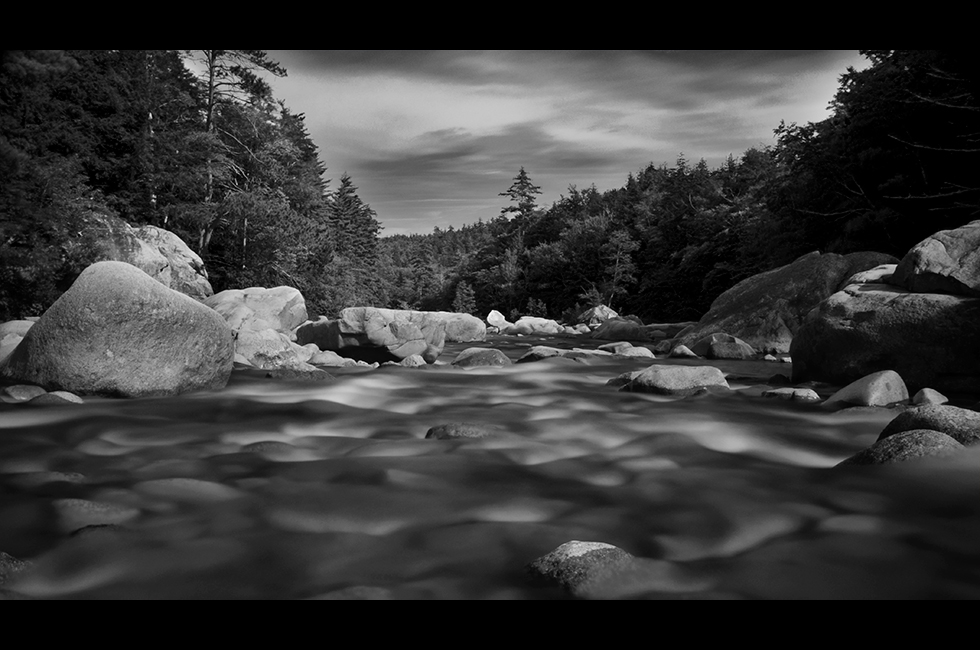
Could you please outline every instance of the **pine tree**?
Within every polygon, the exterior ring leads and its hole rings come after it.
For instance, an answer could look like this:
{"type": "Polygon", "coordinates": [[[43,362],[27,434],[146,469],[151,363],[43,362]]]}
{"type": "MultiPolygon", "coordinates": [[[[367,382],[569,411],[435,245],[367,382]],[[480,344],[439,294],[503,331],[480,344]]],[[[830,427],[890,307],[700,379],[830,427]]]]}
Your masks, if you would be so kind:
{"type": "Polygon", "coordinates": [[[516,205],[506,207],[501,210],[502,216],[513,212],[517,212],[517,217],[527,221],[532,215],[537,207],[534,196],[541,193],[541,189],[532,183],[530,178],[522,165],[510,188],[505,192],[501,192],[498,196],[508,196],[516,205]]]}
{"type": "Polygon", "coordinates": [[[475,292],[471,285],[464,281],[460,281],[457,286],[453,303],[453,310],[458,313],[462,313],[473,314],[477,308],[475,300],[475,292]]]}
{"type": "Polygon", "coordinates": [[[373,262],[377,256],[379,232],[382,228],[376,218],[376,212],[361,200],[350,176],[345,172],[341,178],[340,186],[333,195],[328,206],[328,213],[332,231],[335,255],[347,258],[357,265],[363,265],[373,262]]]}
{"type": "Polygon", "coordinates": [[[207,148],[203,214],[199,228],[197,245],[199,254],[206,258],[207,250],[219,217],[215,206],[220,200],[216,195],[222,173],[229,171],[221,168],[232,166],[221,139],[222,134],[234,137],[219,125],[222,105],[251,105],[265,109],[272,101],[272,94],[270,85],[258,75],[260,70],[278,77],[286,76],[286,70],[260,50],[202,50],[188,51],[187,55],[202,70],[200,77],[205,92],[205,128],[207,148]]]}

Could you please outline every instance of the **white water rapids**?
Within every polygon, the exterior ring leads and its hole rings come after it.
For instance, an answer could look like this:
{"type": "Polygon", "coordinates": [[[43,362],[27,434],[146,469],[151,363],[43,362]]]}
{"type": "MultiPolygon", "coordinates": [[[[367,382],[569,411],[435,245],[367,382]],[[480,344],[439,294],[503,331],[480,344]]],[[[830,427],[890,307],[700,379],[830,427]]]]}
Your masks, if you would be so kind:
{"type": "MultiPolygon", "coordinates": [[[[236,371],[226,390],[162,399],[86,399],[86,404],[66,406],[0,405],[0,551],[33,564],[0,586],[6,597],[113,599],[122,598],[250,598],[543,599],[568,597],[556,588],[528,583],[523,566],[571,539],[613,544],[660,567],[624,593],[643,598],[979,598],[980,594],[980,448],[969,449],[953,459],[916,461],[876,467],[833,468],[841,460],[869,446],[896,412],[870,408],[830,413],[816,406],[761,397],[768,375],[790,372],[787,365],[761,362],[704,362],[726,371],[734,391],[681,399],[619,392],[605,381],[653,363],[648,359],[603,358],[584,363],[555,359],[500,368],[458,369],[448,365],[332,371],[338,378],[326,384],[265,380],[259,372],[236,371]],[[498,436],[461,440],[424,439],[428,428],[453,421],[499,426],[498,436]]],[[[469,346],[498,347],[515,360],[536,340],[499,337],[484,343],[447,345],[442,362],[469,346]]],[[[546,345],[583,345],[556,339],[546,345]]]]}

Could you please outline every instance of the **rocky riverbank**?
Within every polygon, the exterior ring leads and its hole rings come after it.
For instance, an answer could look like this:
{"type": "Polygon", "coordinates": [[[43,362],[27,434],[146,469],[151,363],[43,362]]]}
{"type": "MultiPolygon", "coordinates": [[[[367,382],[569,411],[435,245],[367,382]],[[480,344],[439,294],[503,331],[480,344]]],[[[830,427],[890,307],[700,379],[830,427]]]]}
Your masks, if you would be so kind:
{"type": "MultiPolygon", "coordinates": [[[[95,263],[42,318],[0,325],[0,595],[10,598],[969,598],[980,597],[980,557],[966,540],[977,539],[980,420],[977,412],[976,309],[973,248],[955,244],[974,235],[973,224],[959,233],[939,233],[899,262],[823,283],[838,287],[801,318],[780,315],[781,327],[766,329],[749,317],[755,347],[739,337],[747,332],[719,308],[694,325],[643,327],[634,321],[609,319],[589,333],[531,320],[505,326],[531,329],[502,336],[456,315],[354,307],[333,321],[308,322],[301,294],[290,288],[256,288],[193,299],[123,261],[95,263]],[[786,332],[792,333],[791,356],[780,350],[786,332]],[[627,341],[605,338],[622,331],[635,332],[627,341]]],[[[823,261],[811,255],[732,290],[739,295],[788,290],[823,261]]]]}

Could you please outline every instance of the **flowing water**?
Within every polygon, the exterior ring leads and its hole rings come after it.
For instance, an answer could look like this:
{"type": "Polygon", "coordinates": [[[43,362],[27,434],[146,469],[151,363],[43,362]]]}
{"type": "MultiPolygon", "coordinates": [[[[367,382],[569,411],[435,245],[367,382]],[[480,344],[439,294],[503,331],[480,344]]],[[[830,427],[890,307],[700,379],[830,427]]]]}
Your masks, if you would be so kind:
{"type": "MultiPolygon", "coordinates": [[[[834,464],[872,444],[896,411],[860,408],[831,414],[816,406],[761,397],[767,378],[789,366],[762,362],[709,362],[729,374],[731,393],[672,398],[619,392],[605,382],[621,373],[646,367],[651,360],[601,358],[584,363],[555,359],[501,368],[458,369],[448,365],[340,370],[334,383],[304,383],[264,379],[261,372],[236,371],[226,390],[162,399],[115,400],[92,398],[73,406],[0,405],[0,551],[34,564],[0,586],[0,596],[47,598],[263,598],[544,599],[568,597],[555,587],[528,582],[523,566],[569,540],[607,542],[642,558],[639,572],[609,597],[682,598],[979,598],[980,594],[980,449],[970,449],[953,459],[834,469],[834,464]],[[496,425],[500,434],[480,439],[425,440],[428,428],[453,421],[496,425]]],[[[498,347],[515,360],[536,340],[499,337],[482,344],[450,344],[440,359],[448,362],[465,346],[498,347]]],[[[568,347],[583,343],[555,338],[543,343],[568,347]]]]}

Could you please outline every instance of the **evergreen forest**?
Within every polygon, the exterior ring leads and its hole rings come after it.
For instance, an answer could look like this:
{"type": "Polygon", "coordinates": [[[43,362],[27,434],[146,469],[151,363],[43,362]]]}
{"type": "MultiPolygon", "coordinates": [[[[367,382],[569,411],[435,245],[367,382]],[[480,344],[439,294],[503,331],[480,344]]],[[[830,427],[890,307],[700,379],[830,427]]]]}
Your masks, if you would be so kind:
{"type": "Polygon", "coordinates": [[[717,169],[679,156],[672,165],[653,163],[626,176],[621,187],[605,191],[571,186],[550,206],[539,205],[532,170],[517,169],[510,188],[500,187],[501,214],[494,219],[420,235],[383,237],[378,214],[359,198],[354,178],[331,180],[303,120],[275,97],[266,78],[288,73],[262,51],[5,50],[0,66],[0,321],[42,313],[92,260],[94,224],[105,214],[135,225],[155,225],[177,233],[204,261],[214,289],[290,285],[302,291],[312,318],[356,305],[414,309],[543,316],[563,320],[588,307],[603,303],[647,321],[698,320],[719,294],[749,276],[783,265],[813,250],[844,253],[868,249],[900,256],[929,234],[980,218],[980,66],[971,52],[931,50],[863,51],[869,67],[842,72],[829,118],[818,123],[774,125],[775,144],[732,155],[717,169]]]}

